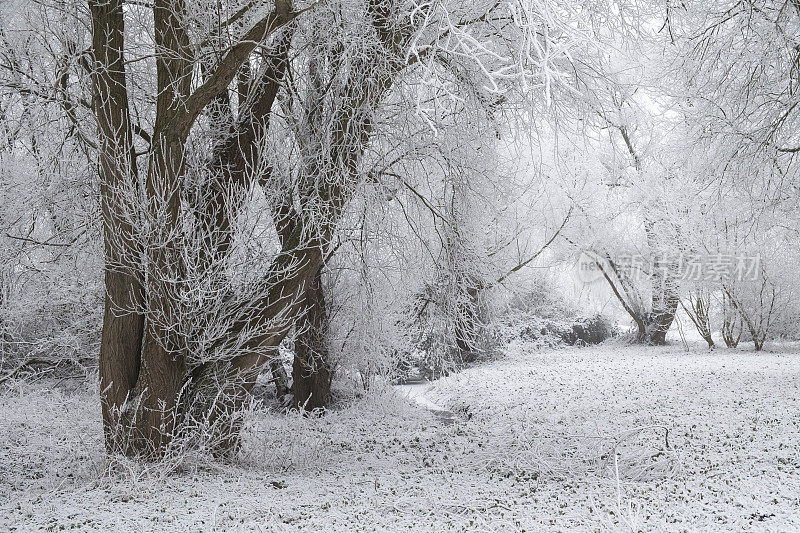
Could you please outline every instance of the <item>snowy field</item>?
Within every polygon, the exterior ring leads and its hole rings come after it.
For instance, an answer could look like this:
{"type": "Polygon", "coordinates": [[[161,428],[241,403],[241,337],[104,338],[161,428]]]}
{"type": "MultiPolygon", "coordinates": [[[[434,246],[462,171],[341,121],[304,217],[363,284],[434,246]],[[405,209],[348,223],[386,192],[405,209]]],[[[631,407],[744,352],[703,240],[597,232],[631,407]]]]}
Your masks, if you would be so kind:
{"type": "Polygon", "coordinates": [[[760,353],[722,349],[685,351],[682,347],[651,348],[614,346],[533,352],[514,345],[505,359],[476,367],[417,390],[378,390],[321,418],[308,419],[265,409],[255,415],[241,459],[226,465],[199,457],[182,457],[173,464],[142,465],[104,460],[97,397],[90,387],[38,382],[15,382],[2,393],[0,424],[0,530],[216,531],[541,530],[800,531],[800,353],[794,350],[760,353]]]}

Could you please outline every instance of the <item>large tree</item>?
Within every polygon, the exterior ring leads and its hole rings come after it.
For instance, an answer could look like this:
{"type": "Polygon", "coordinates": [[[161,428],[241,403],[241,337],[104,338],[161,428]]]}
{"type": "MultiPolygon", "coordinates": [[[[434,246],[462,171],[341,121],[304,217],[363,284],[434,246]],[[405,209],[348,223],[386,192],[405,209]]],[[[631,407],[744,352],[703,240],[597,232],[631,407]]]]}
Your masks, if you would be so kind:
{"type": "MultiPolygon", "coordinates": [[[[185,3],[179,1],[156,1],[152,8],[156,82],[156,100],[152,132],[147,134],[149,146],[146,155],[143,205],[134,205],[139,167],[134,150],[134,130],[126,73],[124,1],[91,2],[94,102],[99,134],[99,157],[106,252],[106,302],[100,358],[100,371],[104,421],[109,447],[133,452],[162,453],[175,433],[180,398],[190,369],[187,351],[171,326],[179,320],[181,292],[185,283],[180,231],[185,215],[181,207],[181,193],[186,170],[185,149],[191,130],[204,108],[225,92],[257,44],[297,16],[286,2],[277,3],[275,8],[254,18],[235,43],[228,47],[212,72],[199,84],[193,83],[196,50],[190,43],[190,16],[185,3]],[[143,228],[132,227],[137,214],[149,233],[142,238],[143,228]]],[[[302,269],[294,269],[293,275],[285,276],[281,288],[272,283],[279,292],[301,293],[308,274],[302,269]]],[[[281,336],[280,324],[274,329],[259,334],[261,344],[275,343],[281,336]]],[[[288,261],[284,256],[267,278],[275,277],[288,261]]],[[[310,265],[319,264],[319,251],[307,253],[310,265]]],[[[295,306],[297,297],[289,297],[277,306],[295,306]]],[[[264,306],[264,310],[278,316],[282,310],[264,306]]]]}
{"type": "Polygon", "coordinates": [[[391,131],[391,117],[381,113],[386,103],[407,102],[404,113],[414,112],[434,128],[438,116],[475,106],[496,114],[505,103],[523,101],[532,92],[548,95],[569,60],[566,52],[586,15],[580,11],[528,2],[418,5],[390,0],[347,1],[311,4],[299,11],[286,1],[191,5],[178,0],[158,0],[151,5],[128,6],[120,1],[90,2],[93,97],[97,127],[106,266],[106,301],[100,361],[104,424],[109,448],[136,454],[164,454],[189,418],[213,424],[221,449],[235,445],[241,422],[238,413],[261,369],[275,357],[275,349],[290,330],[296,329],[295,402],[318,407],[328,402],[331,369],[324,355],[325,303],[321,273],[339,222],[360,182],[380,179],[381,173],[365,172],[366,158],[373,166],[391,131]],[[253,207],[254,195],[262,196],[279,251],[268,253],[270,242],[253,238],[264,226],[253,207]],[[279,109],[281,127],[270,119],[279,109]]]}

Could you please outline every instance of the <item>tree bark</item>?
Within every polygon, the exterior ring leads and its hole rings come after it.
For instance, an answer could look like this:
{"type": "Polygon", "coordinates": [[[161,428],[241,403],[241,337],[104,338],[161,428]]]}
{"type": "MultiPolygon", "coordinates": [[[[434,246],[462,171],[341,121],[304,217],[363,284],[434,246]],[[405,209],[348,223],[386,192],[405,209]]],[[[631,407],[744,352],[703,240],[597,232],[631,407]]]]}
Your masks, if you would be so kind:
{"type": "Polygon", "coordinates": [[[723,321],[722,323],[721,332],[724,342],[728,348],[734,348],[738,346],[742,336],[744,325],[743,320],[739,311],[734,302],[733,288],[729,289],[723,286],[722,299],[723,321]]]}
{"type": "Polygon", "coordinates": [[[679,297],[668,290],[662,297],[664,299],[657,304],[654,301],[654,308],[649,317],[647,332],[648,336],[645,340],[648,344],[657,345],[666,345],[666,335],[671,326],[675,316],[679,302],[679,297]]]}
{"type": "Polygon", "coordinates": [[[272,357],[269,364],[272,376],[272,381],[275,387],[276,397],[281,400],[291,393],[291,389],[286,371],[282,362],[279,357],[277,350],[276,350],[272,357]]]}
{"type": "MultiPolygon", "coordinates": [[[[331,399],[330,389],[332,378],[327,341],[328,320],[321,266],[311,279],[304,295],[303,303],[304,313],[296,327],[298,334],[294,344],[294,356],[292,370],[292,378],[293,408],[298,410],[302,407],[306,411],[327,407],[331,399]]],[[[274,207],[277,233],[283,245],[287,244],[293,232],[297,231],[297,224],[301,222],[287,198],[274,207]]]]}
{"type": "Polygon", "coordinates": [[[89,2],[92,20],[92,48],[95,65],[92,71],[95,110],[99,141],[99,165],[105,260],[105,285],[106,289],[99,361],[102,415],[107,449],[118,452],[124,438],[120,430],[120,414],[138,377],[145,316],[140,313],[143,291],[136,265],[131,263],[133,252],[133,231],[128,221],[119,214],[125,200],[122,190],[133,186],[137,174],[130,117],[123,50],[124,32],[123,2],[119,0],[89,2]]]}
{"type": "Polygon", "coordinates": [[[186,378],[187,365],[184,347],[177,345],[172,337],[171,327],[177,314],[183,273],[180,237],[181,215],[180,191],[183,185],[185,138],[170,127],[174,120],[184,113],[181,97],[190,93],[193,64],[188,33],[183,22],[186,10],[184,0],[155,0],[153,9],[155,42],[158,49],[165,51],[156,57],[157,85],[156,115],[146,185],[148,215],[155,230],[156,242],[147,242],[147,269],[145,296],[147,316],[144,332],[139,373],[132,392],[132,404],[125,414],[125,425],[133,429],[127,453],[162,456],[175,434],[179,397],[186,378]]]}
{"type": "Polygon", "coordinates": [[[331,384],[333,373],[330,362],[327,340],[328,318],[322,281],[322,273],[321,268],[311,282],[305,296],[305,314],[298,326],[300,332],[295,342],[295,353],[292,376],[293,408],[308,411],[327,407],[331,400],[331,384]]]}
{"type": "MultiPolygon", "coordinates": [[[[238,116],[221,142],[215,147],[209,167],[210,184],[198,210],[199,219],[198,228],[203,234],[207,254],[201,262],[206,275],[214,276],[224,283],[224,275],[218,271],[229,253],[233,237],[232,215],[238,211],[254,182],[267,183],[271,168],[263,168],[264,174],[258,175],[261,141],[269,130],[271,112],[288,64],[288,52],[295,26],[290,24],[269,52],[263,52],[264,68],[259,78],[253,79],[248,63],[244,62],[237,76],[239,107],[238,116]]],[[[286,371],[278,357],[278,347],[289,328],[279,324],[275,335],[234,360],[206,364],[193,370],[192,402],[198,403],[193,410],[213,424],[220,440],[214,448],[217,454],[231,454],[238,448],[241,421],[236,414],[244,405],[260,373],[266,365],[271,369],[277,397],[282,398],[290,392],[286,371]]],[[[267,283],[278,283],[279,271],[291,262],[294,250],[302,247],[302,224],[294,224],[281,234],[280,217],[276,216],[276,225],[281,238],[282,251],[273,265],[275,272],[266,274],[267,283]]],[[[291,301],[299,298],[294,292],[302,293],[304,274],[298,281],[286,272],[283,295],[288,307],[296,305],[291,301]]],[[[258,304],[272,309],[269,299],[258,304]]],[[[288,311],[279,308],[274,311],[279,315],[288,311]]]]}
{"type": "MultiPolygon", "coordinates": [[[[398,50],[405,41],[394,34],[387,14],[370,1],[369,8],[387,51],[375,50],[374,64],[368,64],[372,75],[365,78],[357,68],[348,80],[344,103],[331,122],[336,125],[330,161],[345,180],[321,181],[314,189],[316,221],[305,220],[306,213],[296,213],[298,222],[260,284],[262,296],[234,310],[238,316],[216,348],[234,347],[241,355],[215,363],[198,376],[189,366],[180,332],[174,333],[186,277],[182,262],[182,198],[185,142],[198,115],[227,88],[258,43],[304,11],[292,12],[287,0],[276,1],[275,11],[257,22],[229,49],[203,82],[192,92],[193,50],[188,38],[184,0],[154,0],[153,7],[156,50],[157,100],[146,187],[149,223],[155,226],[156,242],[136,242],[124,225],[125,219],[114,194],[120,184],[135,183],[135,164],[124,65],[123,1],[89,0],[93,21],[93,48],[97,65],[93,74],[99,127],[102,141],[100,154],[107,250],[106,282],[108,290],[101,359],[105,429],[110,449],[119,446],[129,453],[156,456],[164,454],[176,432],[187,389],[213,384],[215,395],[225,400],[213,404],[207,419],[231,427],[222,433],[229,450],[236,445],[241,420],[221,415],[238,412],[258,374],[295,321],[309,287],[320,274],[324,252],[350,195],[358,164],[372,128],[370,115],[405,63],[398,50]],[[113,436],[119,421],[124,429],[121,440],[113,436]],[[255,329],[262,331],[241,342],[242,335],[255,329]],[[143,256],[147,273],[136,270],[143,256]],[[389,51],[390,64],[383,64],[389,51]]],[[[249,164],[255,156],[257,143],[245,142],[237,135],[227,154],[249,164]]],[[[218,218],[220,202],[211,205],[208,227],[228,235],[227,220],[218,218]]],[[[256,109],[245,134],[259,133],[266,122],[256,109]]],[[[218,251],[225,254],[227,242],[223,238],[218,251]]],[[[275,97],[267,94],[263,103],[275,97]]]]}
{"type": "Polygon", "coordinates": [[[610,274],[600,261],[595,261],[617,298],[634,321],[637,327],[636,342],[655,345],[666,345],[666,335],[673,321],[680,301],[671,276],[668,271],[651,277],[652,283],[651,309],[648,313],[642,310],[643,306],[636,303],[640,301],[636,296],[630,283],[625,282],[613,261],[607,259],[611,272],[610,274]]]}
{"type": "Polygon", "coordinates": [[[217,455],[229,455],[235,453],[239,445],[242,420],[240,414],[262,369],[273,360],[275,351],[296,322],[295,318],[301,311],[307,290],[322,266],[323,259],[320,246],[309,244],[304,246],[298,241],[303,233],[301,223],[287,241],[284,249],[274,262],[264,282],[269,288],[268,294],[263,298],[252,303],[243,311],[241,319],[229,334],[234,339],[240,331],[256,322],[270,325],[270,330],[261,335],[252,337],[239,349],[246,352],[230,360],[204,367],[192,387],[201,394],[197,411],[210,422],[217,441],[213,449],[217,455]],[[206,389],[211,394],[202,394],[206,389]]]}

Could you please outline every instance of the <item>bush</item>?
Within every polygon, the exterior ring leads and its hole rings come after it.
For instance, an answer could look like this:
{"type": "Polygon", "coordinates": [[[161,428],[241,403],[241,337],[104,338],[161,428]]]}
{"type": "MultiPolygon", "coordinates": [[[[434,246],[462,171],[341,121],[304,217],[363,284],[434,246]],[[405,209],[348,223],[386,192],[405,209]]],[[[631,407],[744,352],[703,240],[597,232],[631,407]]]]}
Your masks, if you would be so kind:
{"type": "Polygon", "coordinates": [[[526,319],[519,332],[519,338],[537,343],[541,345],[550,347],[559,345],[580,346],[599,344],[617,334],[616,330],[609,320],[601,315],[596,315],[591,317],[580,316],[558,320],[533,316],[526,319]]]}
{"type": "Polygon", "coordinates": [[[94,265],[82,263],[82,278],[74,272],[68,264],[48,264],[35,271],[18,268],[11,284],[7,284],[3,300],[0,304],[0,372],[6,372],[28,361],[42,361],[54,366],[66,363],[94,366],[98,352],[103,306],[102,278],[98,274],[101,270],[94,265]]]}
{"type": "Polygon", "coordinates": [[[598,344],[620,333],[607,317],[599,314],[591,316],[580,315],[573,307],[569,305],[552,283],[544,278],[536,281],[522,291],[514,295],[509,302],[503,321],[503,336],[509,340],[515,338],[530,342],[540,347],[572,346],[576,345],[581,346],[598,344]]]}
{"type": "Polygon", "coordinates": [[[599,314],[589,317],[578,317],[572,325],[572,330],[574,337],[572,344],[577,344],[592,345],[601,343],[610,338],[616,334],[615,328],[607,318],[599,314]]]}
{"type": "Polygon", "coordinates": [[[540,279],[526,287],[524,291],[514,294],[508,303],[508,314],[553,319],[560,319],[573,316],[577,313],[565,300],[551,282],[544,279],[540,279]]]}

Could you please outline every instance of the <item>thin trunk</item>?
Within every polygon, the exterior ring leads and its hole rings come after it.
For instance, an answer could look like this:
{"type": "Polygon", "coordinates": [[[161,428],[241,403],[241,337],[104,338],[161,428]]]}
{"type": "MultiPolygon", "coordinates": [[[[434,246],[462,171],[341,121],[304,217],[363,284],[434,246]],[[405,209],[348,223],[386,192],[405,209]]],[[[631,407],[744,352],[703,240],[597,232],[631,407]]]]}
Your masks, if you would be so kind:
{"type": "Polygon", "coordinates": [[[741,339],[744,328],[744,323],[740,314],[735,304],[732,292],[734,290],[723,287],[722,298],[723,317],[721,331],[722,336],[725,343],[728,348],[732,348],[737,347],[741,339]]]}
{"type": "Polygon", "coordinates": [[[5,359],[6,355],[7,344],[9,340],[9,335],[8,328],[4,320],[5,308],[8,304],[11,291],[10,284],[10,276],[7,275],[6,267],[0,267],[0,358],[5,359]]]}
{"type": "Polygon", "coordinates": [[[464,363],[472,363],[479,357],[483,338],[486,333],[486,311],[482,301],[482,287],[480,281],[471,276],[465,275],[457,284],[457,288],[462,294],[458,295],[457,307],[458,305],[457,317],[454,332],[456,344],[459,353],[457,362],[464,363]]]}
{"type": "Polygon", "coordinates": [[[766,294],[769,283],[766,277],[762,277],[761,286],[758,295],[758,302],[755,307],[751,306],[749,310],[745,308],[742,302],[736,298],[729,288],[723,286],[723,290],[727,296],[731,305],[735,308],[751,336],[756,351],[761,351],[768,336],[777,296],[774,286],[771,287],[770,294],[766,294]]]}
{"type": "Polygon", "coordinates": [[[686,313],[694,324],[698,332],[707,343],[710,349],[715,346],[711,333],[709,312],[711,299],[709,294],[705,291],[697,290],[694,296],[690,295],[688,308],[681,300],[681,305],[686,313]]]}
{"type": "Polygon", "coordinates": [[[276,397],[280,400],[284,398],[291,393],[291,390],[287,373],[276,349],[269,363],[272,376],[272,381],[275,387],[276,393],[276,397]]]}

